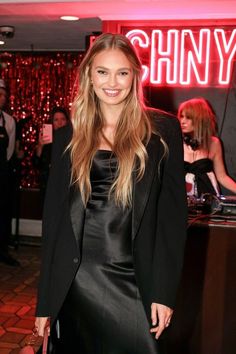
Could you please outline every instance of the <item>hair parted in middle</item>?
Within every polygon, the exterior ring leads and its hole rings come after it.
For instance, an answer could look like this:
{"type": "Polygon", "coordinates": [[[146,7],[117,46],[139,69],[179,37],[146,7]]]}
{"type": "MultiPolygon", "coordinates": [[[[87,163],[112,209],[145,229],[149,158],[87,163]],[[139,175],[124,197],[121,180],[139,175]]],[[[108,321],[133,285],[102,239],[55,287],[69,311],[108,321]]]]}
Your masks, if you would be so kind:
{"type": "Polygon", "coordinates": [[[114,142],[111,147],[113,152],[117,157],[118,165],[117,174],[111,187],[110,194],[114,192],[114,197],[117,204],[124,207],[131,204],[132,196],[132,172],[136,167],[138,174],[138,180],[142,177],[144,173],[147,154],[145,146],[149,140],[153,129],[148,115],[145,109],[141,79],[142,69],[141,63],[131,42],[123,35],[118,34],[104,33],[97,38],[86,54],[79,67],[78,76],[76,82],[78,86],[76,87],[77,93],[72,105],[71,116],[73,128],[73,136],[69,146],[72,164],[72,182],[78,185],[85,205],[88,201],[91,191],[90,178],[90,171],[92,160],[99,146],[99,144],[105,122],[100,106],[100,102],[94,91],[91,81],[91,68],[95,57],[101,52],[112,49],[119,50],[126,56],[131,65],[133,76],[133,80],[131,90],[126,98],[123,110],[118,120],[115,133],[114,142]]]}
{"type": "Polygon", "coordinates": [[[201,97],[196,97],[198,98],[193,98],[188,100],[181,103],[178,109],[178,118],[180,119],[182,113],[184,112],[187,117],[192,120],[194,132],[193,130],[193,139],[197,140],[199,144],[199,148],[209,151],[212,136],[216,136],[216,125],[215,116],[213,111],[209,104],[205,99],[201,97]]]}

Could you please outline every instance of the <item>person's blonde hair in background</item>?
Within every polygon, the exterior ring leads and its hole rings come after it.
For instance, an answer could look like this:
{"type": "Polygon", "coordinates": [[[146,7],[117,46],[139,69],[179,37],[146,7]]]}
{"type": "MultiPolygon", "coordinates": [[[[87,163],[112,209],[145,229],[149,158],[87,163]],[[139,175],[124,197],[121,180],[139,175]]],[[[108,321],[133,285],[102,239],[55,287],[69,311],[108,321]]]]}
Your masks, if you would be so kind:
{"type": "Polygon", "coordinates": [[[105,139],[108,144],[117,157],[118,161],[118,171],[117,176],[110,190],[115,192],[115,199],[118,204],[126,205],[130,205],[131,201],[132,187],[132,174],[137,156],[139,164],[139,178],[142,178],[145,168],[146,150],[145,145],[149,140],[152,130],[151,124],[146,112],[143,97],[143,92],[141,88],[141,64],[130,41],[122,35],[104,34],[99,37],[94,44],[83,60],[79,71],[77,83],[79,84],[78,93],[72,107],[72,122],[74,130],[73,137],[70,145],[71,149],[72,171],[73,180],[79,185],[84,203],[88,200],[91,190],[89,175],[91,162],[98,147],[101,138],[105,139]],[[93,87],[93,83],[91,79],[91,66],[95,58],[100,52],[111,49],[119,49],[127,58],[131,64],[133,72],[133,84],[130,92],[125,100],[125,104],[117,125],[113,145],[104,137],[103,132],[105,121],[100,106],[100,102],[95,93],[93,87]]]}

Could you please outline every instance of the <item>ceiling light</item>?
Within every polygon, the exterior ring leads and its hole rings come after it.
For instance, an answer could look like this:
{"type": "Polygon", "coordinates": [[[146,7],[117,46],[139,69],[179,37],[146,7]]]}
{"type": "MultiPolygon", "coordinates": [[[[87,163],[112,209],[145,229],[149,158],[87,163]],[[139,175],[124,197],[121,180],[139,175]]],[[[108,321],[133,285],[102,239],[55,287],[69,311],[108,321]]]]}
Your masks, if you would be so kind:
{"type": "Polygon", "coordinates": [[[5,37],[8,38],[13,38],[14,36],[15,31],[15,27],[13,26],[3,25],[5,26],[0,26],[0,34],[5,37]]]}
{"type": "Polygon", "coordinates": [[[62,20],[71,21],[75,21],[79,20],[79,17],[75,16],[61,16],[60,19],[62,20]]]}
{"type": "Polygon", "coordinates": [[[0,45],[4,45],[6,43],[4,41],[0,40],[0,45]]]}

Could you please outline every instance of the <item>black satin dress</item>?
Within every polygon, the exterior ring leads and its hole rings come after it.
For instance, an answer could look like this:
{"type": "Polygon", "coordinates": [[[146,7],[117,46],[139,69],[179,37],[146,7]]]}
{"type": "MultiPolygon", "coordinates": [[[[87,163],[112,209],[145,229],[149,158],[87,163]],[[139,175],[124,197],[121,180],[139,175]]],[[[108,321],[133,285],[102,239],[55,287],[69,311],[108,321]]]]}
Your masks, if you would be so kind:
{"type": "Polygon", "coordinates": [[[60,339],[56,353],[65,354],[158,354],[158,344],[153,335],[149,333],[150,327],[140,297],[135,278],[131,248],[131,209],[117,207],[112,199],[108,199],[108,192],[116,173],[117,163],[116,157],[108,150],[98,150],[94,158],[90,174],[92,190],[91,196],[86,208],[82,252],[82,261],[59,315],[60,331],[60,339]]]}

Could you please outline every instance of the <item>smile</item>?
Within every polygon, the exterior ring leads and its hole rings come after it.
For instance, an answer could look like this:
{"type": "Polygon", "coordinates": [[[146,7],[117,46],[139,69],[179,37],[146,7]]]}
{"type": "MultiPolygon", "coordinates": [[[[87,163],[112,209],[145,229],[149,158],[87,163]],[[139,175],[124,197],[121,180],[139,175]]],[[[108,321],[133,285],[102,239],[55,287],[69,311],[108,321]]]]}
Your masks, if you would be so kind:
{"type": "Polygon", "coordinates": [[[119,95],[120,91],[121,90],[114,89],[116,90],[107,89],[105,89],[103,90],[106,95],[110,97],[115,97],[119,95]]]}

